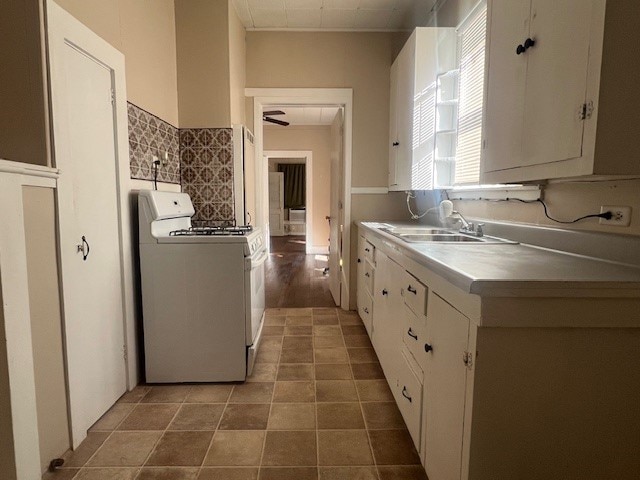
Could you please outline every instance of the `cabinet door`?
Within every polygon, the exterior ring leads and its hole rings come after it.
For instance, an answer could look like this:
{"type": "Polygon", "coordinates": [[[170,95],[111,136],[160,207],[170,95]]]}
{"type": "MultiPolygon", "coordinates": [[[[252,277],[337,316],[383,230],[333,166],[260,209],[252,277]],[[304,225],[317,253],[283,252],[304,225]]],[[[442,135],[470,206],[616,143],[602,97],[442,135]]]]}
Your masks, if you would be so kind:
{"type": "Polygon", "coordinates": [[[528,57],[527,88],[526,95],[523,146],[524,165],[542,164],[580,157],[582,153],[583,121],[577,112],[585,102],[591,18],[593,5],[592,0],[532,0],[530,36],[536,43],[523,55],[528,57]]]}
{"type": "Polygon", "coordinates": [[[397,177],[396,170],[398,145],[396,145],[398,138],[397,122],[398,114],[398,107],[397,103],[398,91],[398,60],[395,60],[391,67],[390,84],[390,122],[389,145],[389,161],[388,184],[390,190],[395,190],[397,186],[397,177]]]}
{"type": "Polygon", "coordinates": [[[407,190],[411,188],[412,135],[415,70],[416,32],[414,32],[398,56],[397,61],[398,68],[397,75],[397,96],[396,100],[397,122],[397,140],[399,144],[396,148],[396,190],[407,190]]]}
{"type": "Polygon", "coordinates": [[[402,340],[401,334],[404,323],[401,315],[403,304],[401,293],[401,276],[405,271],[381,251],[376,252],[377,258],[376,277],[374,287],[373,333],[372,342],[378,356],[386,377],[392,387],[397,383],[397,376],[402,340]]]}
{"type": "Polygon", "coordinates": [[[516,54],[517,46],[522,44],[529,35],[530,0],[491,0],[488,5],[489,32],[487,57],[488,61],[487,94],[485,105],[484,143],[483,156],[483,171],[487,172],[520,166],[522,157],[522,146],[524,115],[524,100],[526,90],[527,54],[516,54]]]}
{"type": "Polygon", "coordinates": [[[428,477],[433,480],[446,479],[459,479],[461,475],[463,435],[466,383],[468,370],[463,361],[463,356],[468,349],[469,337],[469,320],[459,312],[435,294],[430,294],[428,309],[426,341],[432,348],[427,360],[424,385],[425,449],[425,467],[428,477]]]}

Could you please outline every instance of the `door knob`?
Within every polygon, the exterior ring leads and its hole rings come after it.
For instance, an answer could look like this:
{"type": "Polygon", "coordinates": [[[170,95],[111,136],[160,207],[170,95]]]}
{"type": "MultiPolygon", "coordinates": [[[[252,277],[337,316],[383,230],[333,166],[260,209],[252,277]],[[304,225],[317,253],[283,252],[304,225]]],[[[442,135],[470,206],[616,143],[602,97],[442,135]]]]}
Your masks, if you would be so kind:
{"type": "Polygon", "coordinates": [[[429,344],[425,344],[424,348],[426,353],[428,353],[433,351],[433,347],[429,344]]]}

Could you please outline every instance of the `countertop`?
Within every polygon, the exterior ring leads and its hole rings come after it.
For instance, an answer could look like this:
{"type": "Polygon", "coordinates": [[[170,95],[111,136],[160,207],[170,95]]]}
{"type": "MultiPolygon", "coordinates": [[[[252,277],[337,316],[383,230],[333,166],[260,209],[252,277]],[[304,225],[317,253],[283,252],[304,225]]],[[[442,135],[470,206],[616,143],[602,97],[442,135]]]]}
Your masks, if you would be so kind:
{"type": "Polygon", "coordinates": [[[397,222],[359,222],[360,226],[402,250],[405,255],[442,277],[467,293],[496,296],[507,290],[572,290],[575,297],[578,290],[586,297],[599,296],[612,296],[611,290],[618,290],[622,297],[640,297],[640,267],[634,266],[523,244],[428,244],[408,243],[379,229],[383,226],[408,226],[397,222]]]}

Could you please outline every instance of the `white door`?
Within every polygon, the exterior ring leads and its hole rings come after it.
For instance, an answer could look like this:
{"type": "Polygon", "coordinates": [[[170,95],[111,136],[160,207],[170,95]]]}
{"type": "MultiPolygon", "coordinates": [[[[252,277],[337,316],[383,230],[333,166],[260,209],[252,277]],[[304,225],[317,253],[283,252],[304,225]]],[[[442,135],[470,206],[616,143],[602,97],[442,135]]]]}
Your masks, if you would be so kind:
{"type": "Polygon", "coordinates": [[[284,223],[284,174],[279,172],[269,172],[269,213],[270,235],[275,236],[285,236],[284,223]]]}
{"type": "Polygon", "coordinates": [[[341,292],[342,270],[341,262],[342,256],[342,233],[344,221],[343,205],[342,200],[342,194],[343,150],[343,120],[342,109],[339,109],[332,130],[333,143],[331,155],[330,178],[330,213],[328,221],[330,222],[329,255],[329,287],[335,304],[339,306],[341,303],[341,292]]]}
{"type": "Polygon", "coordinates": [[[126,391],[126,366],[124,354],[123,289],[119,232],[115,111],[112,102],[114,71],[110,66],[92,53],[92,46],[83,42],[86,32],[81,25],[60,9],[53,6],[49,13],[49,33],[53,122],[56,165],[61,171],[58,187],[59,229],[70,409],[74,447],[84,438],[87,430],[126,391]]]}

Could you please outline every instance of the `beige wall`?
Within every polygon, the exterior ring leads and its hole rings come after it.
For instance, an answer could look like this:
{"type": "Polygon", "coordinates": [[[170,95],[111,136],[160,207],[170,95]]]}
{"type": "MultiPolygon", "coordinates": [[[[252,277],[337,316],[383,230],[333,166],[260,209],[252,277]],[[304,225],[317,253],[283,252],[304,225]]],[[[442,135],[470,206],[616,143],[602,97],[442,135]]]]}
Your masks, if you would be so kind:
{"type": "Polygon", "coordinates": [[[178,66],[178,91],[180,122],[181,128],[228,127],[230,113],[229,68],[229,24],[228,17],[229,5],[227,0],[175,0],[178,66]]]}
{"type": "Polygon", "coordinates": [[[544,201],[548,205],[550,216],[560,220],[571,220],[586,215],[600,212],[600,205],[632,206],[631,227],[620,227],[600,225],[597,219],[590,219],[570,225],[562,225],[546,219],[541,204],[530,204],[526,205],[513,202],[483,202],[473,201],[455,202],[457,208],[466,216],[503,221],[510,221],[580,230],[597,231],[630,235],[640,235],[640,180],[626,180],[628,181],[590,182],[575,182],[553,183],[545,187],[544,194],[544,201]]]}
{"type": "Polygon", "coordinates": [[[229,127],[233,124],[243,124],[245,119],[244,91],[245,85],[245,30],[229,0],[175,0],[177,43],[179,115],[181,128],[200,128],[229,127]]]}
{"type": "Polygon", "coordinates": [[[388,33],[341,33],[247,32],[247,87],[277,88],[282,87],[327,88],[352,88],[354,101],[353,112],[353,162],[352,173],[354,186],[386,186],[388,166],[389,104],[390,67],[396,50],[396,35],[388,33]]]}
{"type": "Polygon", "coordinates": [[[246,32],[234,8],[230,5],[229,12],[229,73],[230,95],[230,124],[246,124],[245,109],[246,64],[246,32]]]}
{"type": "Polygon", "coordinates": [[[39,439],[41,463],[41,470],[45,471],[51,459],[59,457],[69,449],[70,444],[62,334],[62,324],[58,275],[55,207],[54,190],[49,188],[23,187],[24,218],[30,308],[39,439]]]}
{"type": "Polygon", "coordinates": [[[1,2],[0,27],[0,108],[0,158],[14,161],[42,165],[47,165],[49,161],[47,116],[43,63],[40,29],[41,25],[39,0],[6,0],[1,2]]]}
{"type": "Polygon", "coordinates": [[[311,243],[315,247],[328,247],[329,225],[325,218],[330,212],[330,181],[331,130],[329,126],[290,126],[286,128],[278,127],[264,127],[263,150],[312,150],[312,217],[313,222],[312,227],[313,238],[311,243]]]}
{"type": "Polygon", "coordinates": [[[178,126],[177,72],[176,51],[176,21],[173,0],[55,0],[67,11],[125,55],[126,61],[127,95],[129,101],[150,112],[175,126],[178,126]]]}

